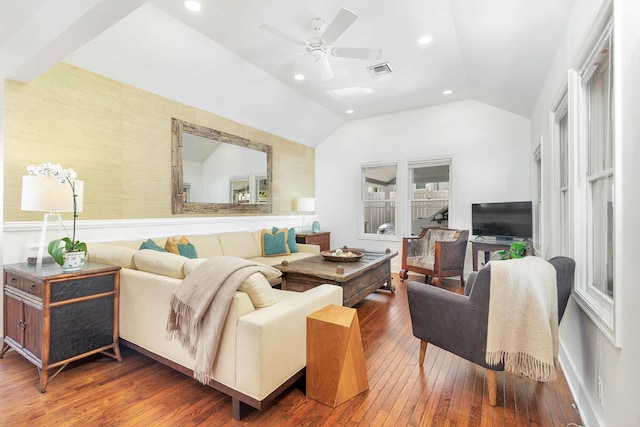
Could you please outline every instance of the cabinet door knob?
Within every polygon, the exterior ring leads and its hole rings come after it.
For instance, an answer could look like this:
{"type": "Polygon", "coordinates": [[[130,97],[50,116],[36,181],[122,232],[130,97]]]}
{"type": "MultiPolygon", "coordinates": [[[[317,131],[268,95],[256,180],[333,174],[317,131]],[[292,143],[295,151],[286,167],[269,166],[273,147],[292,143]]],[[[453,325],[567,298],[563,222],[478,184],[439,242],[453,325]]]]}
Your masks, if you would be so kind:
{"type": "Polygon", "coordinates": [[[33,289],[34,291],[36,285],[33,283],[31,283],[31,286],[29,288],[29,292],[33,292],[33,289]]]}
{"type": "Polygon", "coordinates": [[[18,321],[17,324],[17,325],[19,328],[24,330],[26,327],[26,322],[22,321],[18,321]]]}
{"type": "Polygon", "coordinates": [[[11,282],[14,283],[18,280],[17,279],[16,277],[11,277],[11,282]]]}

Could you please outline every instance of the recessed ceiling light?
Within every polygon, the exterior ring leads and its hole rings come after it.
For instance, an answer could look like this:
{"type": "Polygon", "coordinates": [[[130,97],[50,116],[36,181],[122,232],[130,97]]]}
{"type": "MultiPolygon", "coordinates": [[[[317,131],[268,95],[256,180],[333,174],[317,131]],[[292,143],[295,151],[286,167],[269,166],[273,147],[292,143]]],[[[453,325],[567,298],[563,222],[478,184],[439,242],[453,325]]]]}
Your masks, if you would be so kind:
{"type": "Polygon", "coordinates": [[[190,11],[195,12],[197,12],[201,10],[201,5],[199,1],[195,0],[184,0],[183,2],[183,6],[190,11]]]}
{"type": "Polygon", "coordinates": [[[432,41],[432,37],[427,35],[420,37],[418,41],[419,44],[424,45],[429,43],[432,41]]]}
{"type": "Polygon", "coordinates": [[[301,74],[296,74],[295,76],[294,74],[294,79],[300,81],[305,79],[305,76],[301,74]]]}
{"type": "Polygon", "coordinates": [[[352,109],[346,110],[346,113],[349,114],[353,114],[354,112],[354,110],[352,109]]]}
{"type": "Polygon", "coordinates": [[[452,90],[444,90],[442,93],[445,95],[449,95],[452,94],[452,90]]]}

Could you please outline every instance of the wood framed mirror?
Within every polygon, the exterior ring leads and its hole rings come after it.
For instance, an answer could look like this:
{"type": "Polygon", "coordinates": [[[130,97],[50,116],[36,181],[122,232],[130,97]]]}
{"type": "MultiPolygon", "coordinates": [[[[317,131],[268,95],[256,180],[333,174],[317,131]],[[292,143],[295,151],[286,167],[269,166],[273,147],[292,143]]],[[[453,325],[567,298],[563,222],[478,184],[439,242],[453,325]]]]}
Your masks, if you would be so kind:
{"type": "Polygon", "coordinates": [[[272,147],[249,139],[214,129],[172,118],[172,213],[177,214],[268,214],[272,212],[272,147]]]}

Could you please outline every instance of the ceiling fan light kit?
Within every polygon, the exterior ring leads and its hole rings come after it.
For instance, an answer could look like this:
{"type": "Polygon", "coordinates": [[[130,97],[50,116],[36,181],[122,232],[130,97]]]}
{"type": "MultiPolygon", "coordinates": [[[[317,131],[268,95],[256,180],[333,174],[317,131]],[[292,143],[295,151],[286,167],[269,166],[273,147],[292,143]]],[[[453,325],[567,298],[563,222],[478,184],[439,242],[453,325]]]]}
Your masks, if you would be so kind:
{"type": "Polygon", "coordinates": [[[320,64],[320,71],[322,80],[328,80],[334,77],[333,71],[327,55],[330,54],[335,57],[340,57],[374,61],[380,59],[383,50],[379,49],[334,46],[333,44],[358,18],[356,14],[347,9],[342,8],[330,23],[325,26],[325,21],[320,18],[315,18],[310,21],[310,27],[317,34],[307,40],[267,24],[260,25],[259,28],[270,33],[296,44],[305,46],[305,55],[311,56],[316,62],[320,64]]]}

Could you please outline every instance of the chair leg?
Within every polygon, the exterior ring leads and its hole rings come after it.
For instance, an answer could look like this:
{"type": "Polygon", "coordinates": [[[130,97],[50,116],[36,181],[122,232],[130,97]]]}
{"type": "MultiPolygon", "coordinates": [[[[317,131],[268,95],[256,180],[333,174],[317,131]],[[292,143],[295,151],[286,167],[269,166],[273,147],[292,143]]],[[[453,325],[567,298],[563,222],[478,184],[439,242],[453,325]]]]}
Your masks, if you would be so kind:
{"type": "Polygon", "coordinates": [[[408,278],[408,270],[404,270],[404,269],[399,271],[399,277],[401,282],[402,282],[408,278]]]}
{"type": "Polygon", "coordinates": [[[419,366],[423,366],[426,352],[427,342],[421,339],[420,344],[419,364],[419,366]]]}
{"type": "Polygon", "coordinates": [[[486,369],[487,384],[489,397],[490,406],[494,407],[496,406],[497,396],[496,373],[496,371],[490,369],[486,369]]]}

